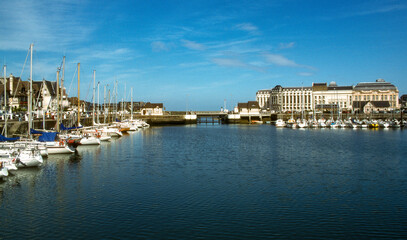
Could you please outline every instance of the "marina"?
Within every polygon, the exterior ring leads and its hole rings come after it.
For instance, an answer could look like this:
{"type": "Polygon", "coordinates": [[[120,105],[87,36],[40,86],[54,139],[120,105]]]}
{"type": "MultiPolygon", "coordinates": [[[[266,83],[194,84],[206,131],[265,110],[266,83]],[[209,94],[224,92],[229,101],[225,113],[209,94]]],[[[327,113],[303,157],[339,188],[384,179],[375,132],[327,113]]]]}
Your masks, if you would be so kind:
{"type": "Polygon", "coordinates": [[[407,212],[405,194],[407,190],[406,131],[400,130],[368,129],[364,131],[343,130],[339,131],[305,129],[298,131],[266,125],[249,125],[200,124],[194,125],[155,127],[129,133],[99,145],[79,146],[74,154],[49,155],[40,167],[20,169],[0,183],[1,239],[105,238],[110,235],[116,238],[174,238],[178,239],[219,237],[236,239],[259,238],[376,238],[404,238],[407,234],[405,227],[407,212]],[[25,224],[30,224],[29,232],[22,229],[25,224]]]}

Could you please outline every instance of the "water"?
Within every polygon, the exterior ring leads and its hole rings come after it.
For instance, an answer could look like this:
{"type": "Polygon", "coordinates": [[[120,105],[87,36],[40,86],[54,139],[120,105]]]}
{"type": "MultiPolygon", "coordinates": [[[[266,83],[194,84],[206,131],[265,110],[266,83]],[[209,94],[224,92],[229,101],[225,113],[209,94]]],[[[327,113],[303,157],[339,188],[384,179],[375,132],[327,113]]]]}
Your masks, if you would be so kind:
{"type": "Polygon", "coordinates": [[[18,170],[17,174],[0,184],[0,239],[174,239],[211,238],[222,239],[307,238],[311,239],[354,238],[407,238],[407,130],[374,130],[328,129],[308,130],[278,129],[268,125],[191,125],[147,129],[95,147],[81,147],[77,155],[49,156],[42,168],[18,170]]]}

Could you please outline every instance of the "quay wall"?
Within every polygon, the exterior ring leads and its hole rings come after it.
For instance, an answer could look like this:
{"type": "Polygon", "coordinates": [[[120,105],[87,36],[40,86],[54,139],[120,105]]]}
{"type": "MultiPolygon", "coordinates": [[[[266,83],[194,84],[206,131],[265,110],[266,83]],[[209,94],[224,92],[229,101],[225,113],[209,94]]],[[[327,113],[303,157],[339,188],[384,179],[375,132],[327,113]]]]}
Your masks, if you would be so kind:
{"type": "MultiPolygon", "coordinates": [[[[155,116],[147,115],[149,116],[134,115],[132,119],[140,119],[145,121],[152,126],[178,125],[189,124],[198,124],[197,120],[186,120],[182,114],[168,114],[161,116],[155,116]]],[[[234,124],[248,124],[259,121],[265,123],[273,122],[279,119],[287,120],[293,117],[296,119],[301,117],[301,113],[287,114],[263,114],[262,116],[242,117],[240,119],[232,120],[228,120],[225,116],[220,119],[219,123],[234,124]]],[[[28,130],[28,125],[27,121],[19,121],[15,119],[7,121],[7,136],[22,136],[27,134],[28,130]]],[[[390,113],[385,114],[370,114],[369,115],[363,114],[344,114],[340,117],[343,119],[353,118],[366,119],[391,119],[395,118],[399,120],[402,119],[407,119],[407,114],[402,115],[400,114],[395,115],[390,113]]],[[[36,129],[43,129],[45,124],[45,130],[51,130],[56,129],[56,120],[48,118],[43,121],[43,119],[33,119],[33,127],[36,129]]],[[[92,126],[92,117],[86,116],[81,118],[81,124],[84,126],[92,126]]],[[[337,120],[337,114],[318,114],[316,118],[318,119],[322,118],[329,119],[332,117],[337,120]]],[[[76,125],[76,120],[63,119],[61,122],[68,127],[76,125]]],[[[4,120],[0,120],[0,131],[3,132],[4,124],[4,120]]],[[[106,123],[111,123],[114,118],[110,117],[106,119],[106,123]]],[[[104,116],[101,116],[99,120],[100,124],[105,122],[104,116]]],[[[123,119],[130,119],[130,114],[123,116],[123,119]]],[[[305,115],[304,118],[311,118],[313,115],[305,115]]]]}

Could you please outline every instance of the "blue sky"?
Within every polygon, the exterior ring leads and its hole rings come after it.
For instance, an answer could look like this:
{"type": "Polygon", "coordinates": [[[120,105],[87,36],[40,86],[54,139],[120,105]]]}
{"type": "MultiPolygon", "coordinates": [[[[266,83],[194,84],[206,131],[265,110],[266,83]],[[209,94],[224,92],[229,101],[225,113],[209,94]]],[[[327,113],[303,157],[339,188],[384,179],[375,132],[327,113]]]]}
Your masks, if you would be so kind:
{"type": "Polygon", "coordinates": [[[33,70],[34,80],[56,80],[56,68],[61,64],[62,56],[66,55],[65,85],[71,96],[77,96],[76,65],[81,62],[81,99],[92,101],[93,69],[96,69],[96,80],[100,82],[100,95],[103,100],[103,86],[113,91],[114,80],[119,82],[119,99],[125,98],[130,102],[130,89],[133,88],[134,101],[163,102],[167,110],[185,110],[187,106],[194,110],[218,110],[226,102],[229,109],[237,103],[255,100],[256,90],[271,88],[278,84],[284,86],[309,86],[314,82],[327,82],[336,81],[338,85],[354,85],[360,82],[375,81],[378,77],[394,83],[402,94],[407,94],[407,1],[377,0],[361,1],[337,0],[222,1],[200,0],[186,1],[93,1],[81,0],[47,1],[43,0],[27,1],[2,1],[0,11],[0,64],[7,64],[7,72],[27,80],[29,76],[28,64],[21,75],[30,43],[34,43],[33,70]]]}

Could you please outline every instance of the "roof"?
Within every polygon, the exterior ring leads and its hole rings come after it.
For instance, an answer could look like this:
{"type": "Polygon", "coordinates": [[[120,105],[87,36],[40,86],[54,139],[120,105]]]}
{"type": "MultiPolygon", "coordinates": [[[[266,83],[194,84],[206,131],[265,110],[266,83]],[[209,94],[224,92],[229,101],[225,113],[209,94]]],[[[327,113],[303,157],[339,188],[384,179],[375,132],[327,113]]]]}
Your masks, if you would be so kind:
{"type": "Polygon", "coordinates": [[[148,102],[142,107],[145,108],[158,108],[156,107],[160,108],[163,108],[163,103],[152,103],[148,102]]]}
{"type": "Polygon", "coordinates": [[[367,103],[371,103],[374,107],[381,108],[386,108],[390,107],[390,105],[389,101],[354,101],[353,104],[353,108],[364,108],[364,107],[367,103]]]}
{"type": "Polygon", "coordinates": [[[260,108],[258,102],[256,101],[250,101],[246,103],[238,103],[238,108],[241,109],[241,108],[254,109],[258,108],[258,109],[260,108]]]}
{"type": "Polygon", "coordinates": [[[363,82],[359,83],[355,86],[354,90],[360,90],[358,91],[367,90],[397,90],[397,87],[392,84],[381,79],[379,79],[375,81],[377,82],[363,82]]]}

